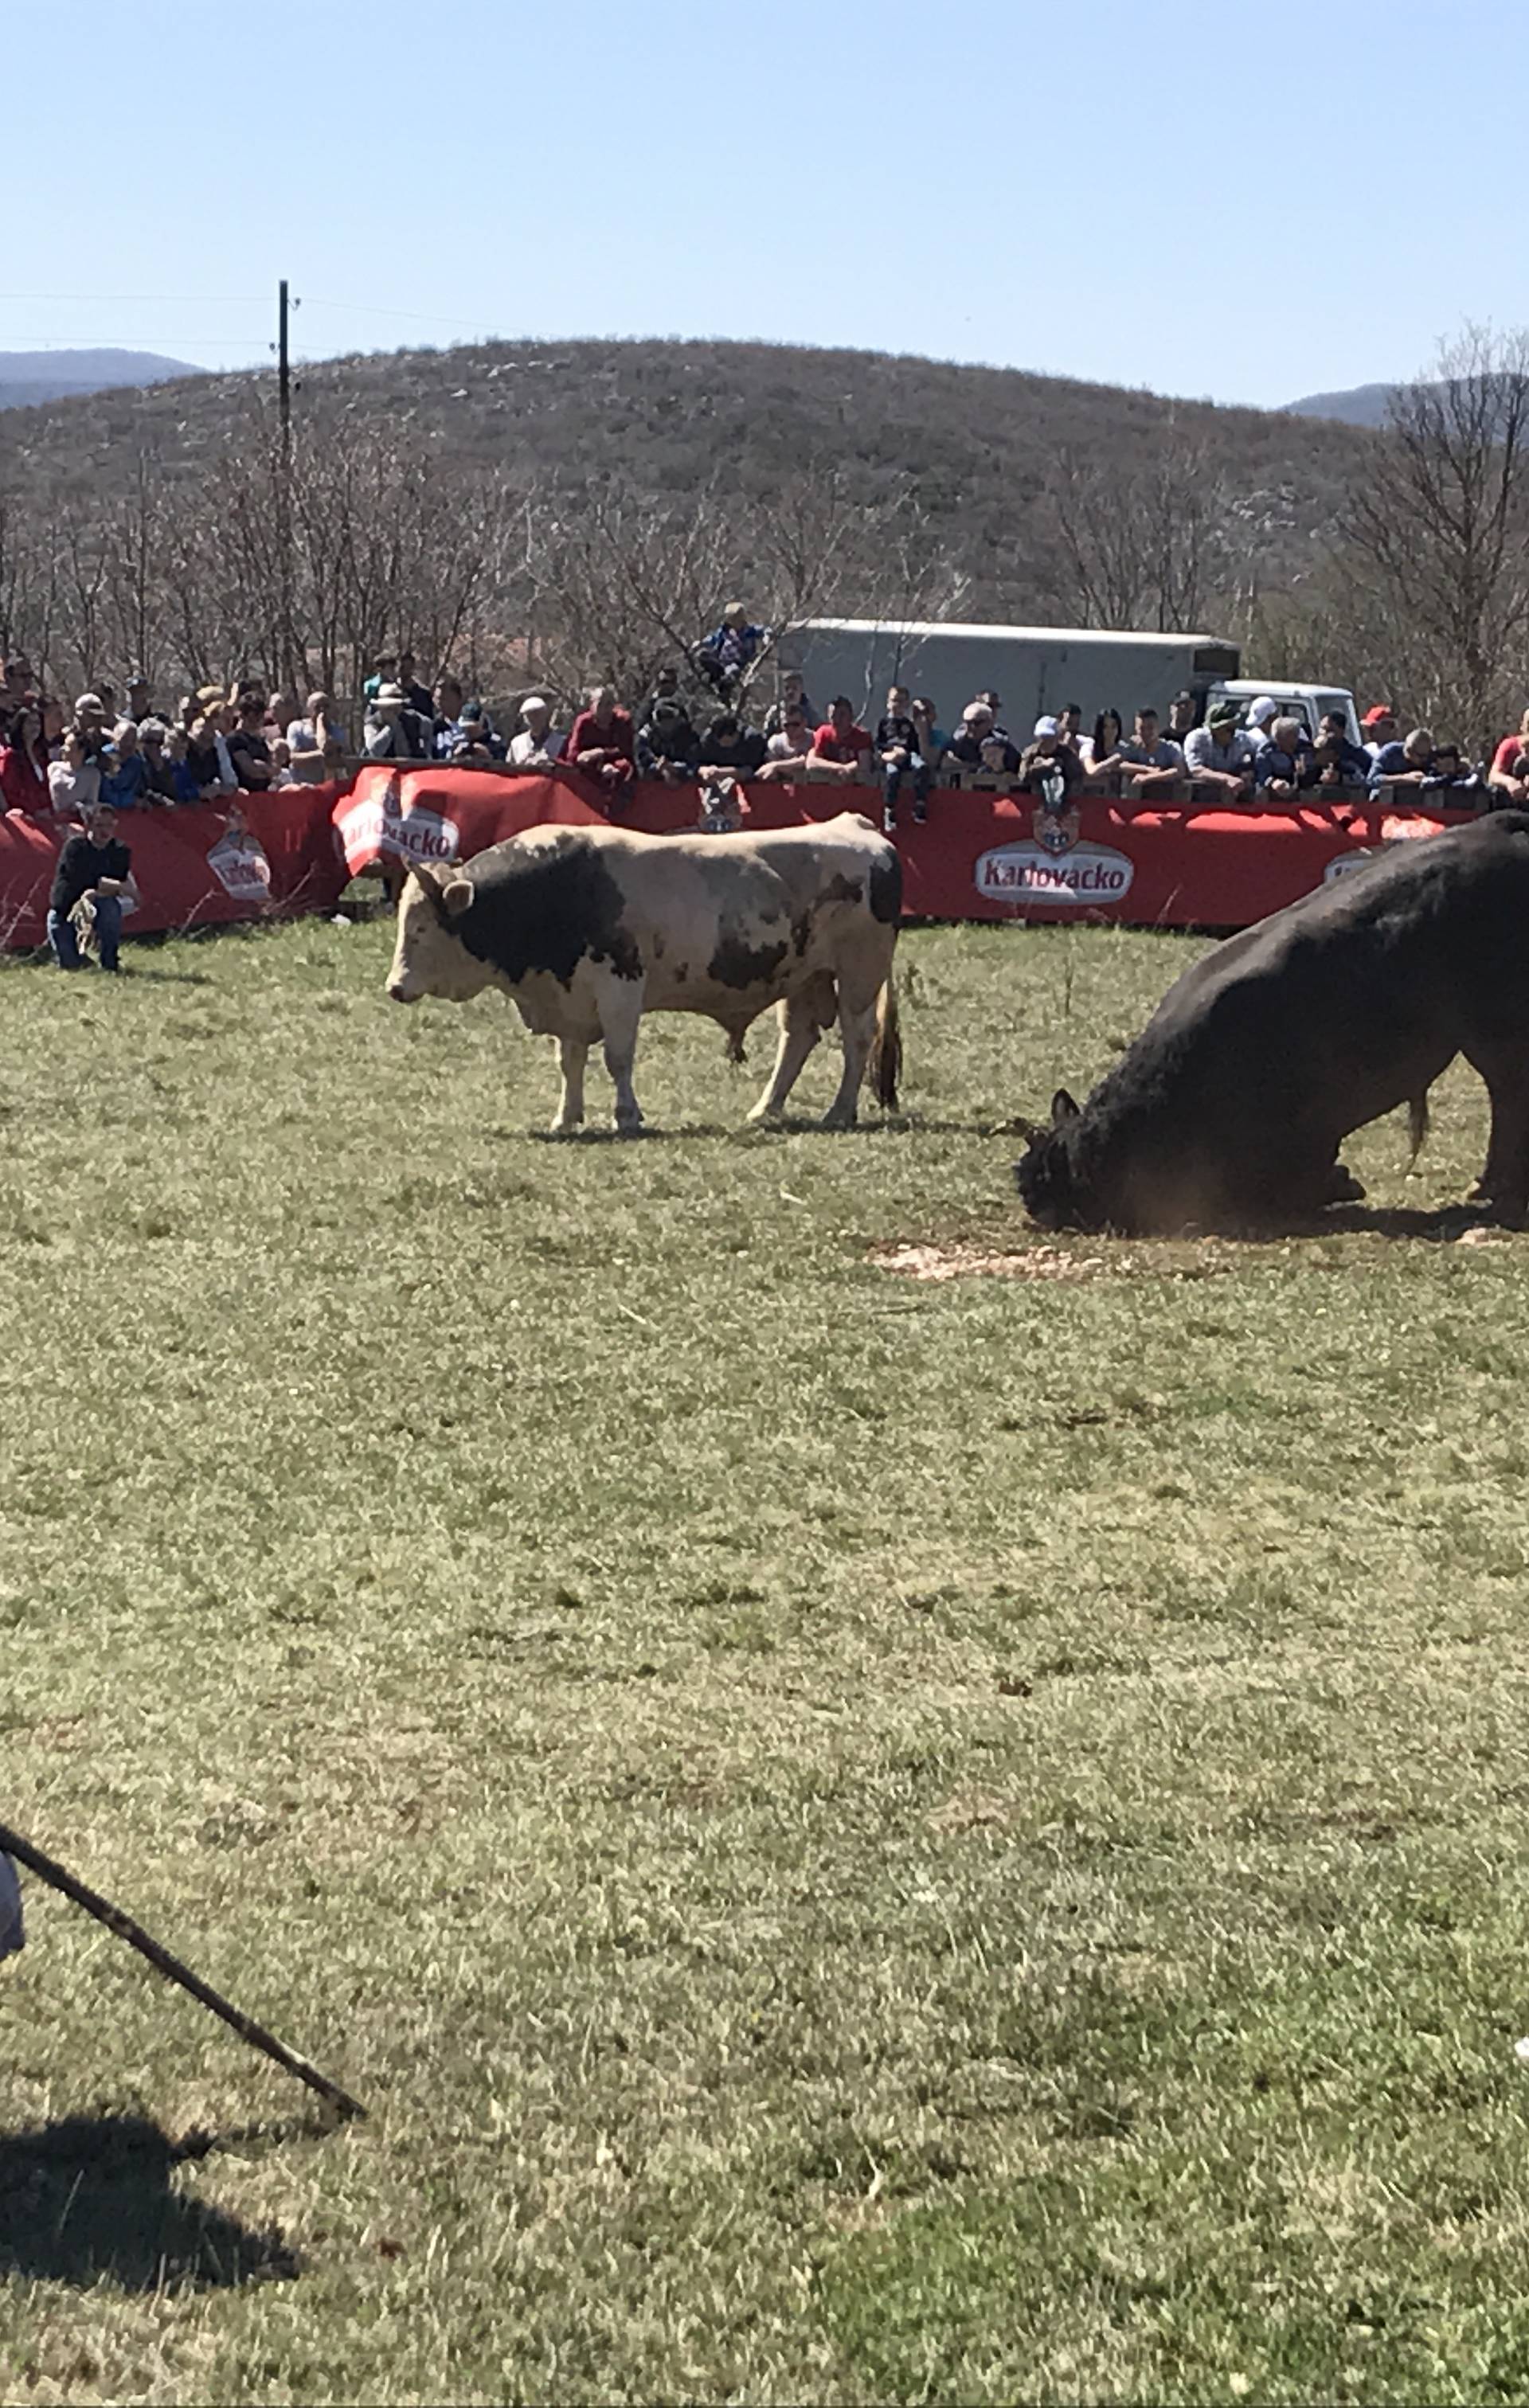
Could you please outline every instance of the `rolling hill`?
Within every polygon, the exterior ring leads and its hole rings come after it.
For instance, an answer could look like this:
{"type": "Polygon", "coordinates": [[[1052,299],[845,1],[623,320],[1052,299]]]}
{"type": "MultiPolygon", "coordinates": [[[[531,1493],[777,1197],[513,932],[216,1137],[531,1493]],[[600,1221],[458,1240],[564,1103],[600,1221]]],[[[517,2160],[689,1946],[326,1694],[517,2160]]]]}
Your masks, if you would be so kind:
{"type": "MultiPolygon", "coordinates": [[[[1039,506],[1064,454],[1091,473],[1126,473],[1172,444],[1196,463],[1265,584],[1305,572],[1372,439],[1365,431],[1298,414],[1234,408],[1016,371],[906,357],[742,342],[595,341],[505,343],[338,358],[300,370],[293,408],[320,433],[383,422],[464,474],[505,470],[546,508],[596,480],[615,480],[661,501],[685,495],[715,478],[745,506],[768,496],[803,466],[836,468],[855,496],[872,504],[898,486],[912,486],[933,540],[959,554],[972,617],[1040,616],[1056,580],[1055,542],[1039,506]]],[[[264,369],[93,392],[0,415],[0,473],[11,486],[109,494],[127,485],[145,453],[174,472],[221,472],[257,439],[275,381],[264,369]]]]}

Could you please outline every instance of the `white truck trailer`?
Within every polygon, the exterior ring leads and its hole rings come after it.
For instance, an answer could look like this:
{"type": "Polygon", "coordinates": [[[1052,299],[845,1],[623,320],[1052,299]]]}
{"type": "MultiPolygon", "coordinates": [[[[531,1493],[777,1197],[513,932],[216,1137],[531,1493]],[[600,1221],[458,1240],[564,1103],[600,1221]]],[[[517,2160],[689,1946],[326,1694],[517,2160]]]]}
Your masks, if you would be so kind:
{"type": "Polygon", "coordinates": [[[963,623],[911,623],[820,619],[808,621],[782,639],[778,655],[781,668],[800,671],[808,697],[825,712],[835,695],[847,695],[860,718],[879,716],[886,687],[897,681],[934,699],[940,724],[953,731],[964,705],[981,690],[1000,695],[1002,718],[1015,740],[1026,741],[1036,718],[1077,704],[1087,730],[1104,709],[1120,710],[1128,733],[1136,710],[1153,707],[1165,719],[1173,695],[1185,689],[1194,696],[1198,719],[1223,695],[1245,708],[1265,693],[1314,733],[1322,713],[1344,710],[1351,741],[1361,741],[1352,695],[1343,687],[1243,679],[1239,646],[1214,635],[1065,629],[963,623]]]}

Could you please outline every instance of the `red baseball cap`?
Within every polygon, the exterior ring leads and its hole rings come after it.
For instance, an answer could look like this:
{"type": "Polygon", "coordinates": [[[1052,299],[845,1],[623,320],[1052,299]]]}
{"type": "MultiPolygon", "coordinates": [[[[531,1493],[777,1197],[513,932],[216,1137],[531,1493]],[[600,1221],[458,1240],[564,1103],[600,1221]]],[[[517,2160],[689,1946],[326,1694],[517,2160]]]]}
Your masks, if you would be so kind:
{"type": "Polygon", "coordinates": [[[1377,704],[1364,714],[1361,724],[1369,727],[1387,720],[1394,720],[1395,712],[1391,706],[1377,704]]]}

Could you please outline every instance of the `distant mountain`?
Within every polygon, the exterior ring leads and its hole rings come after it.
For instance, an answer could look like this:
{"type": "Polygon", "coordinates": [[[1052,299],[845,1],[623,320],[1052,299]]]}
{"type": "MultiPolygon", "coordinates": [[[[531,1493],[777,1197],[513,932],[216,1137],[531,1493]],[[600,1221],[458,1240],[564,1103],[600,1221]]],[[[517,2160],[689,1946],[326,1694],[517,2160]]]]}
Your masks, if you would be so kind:
{"type": "Polygon", "coordinates": [[[193,366],[163,355],[116,349],[0,352],[0,408],[21,407],[121,387],[136,387],[205,373],[193,366]]]}
{"type": "Polygon", "coordinates": [[[1308,396],[1284,406],[1286,413],[1336,422],[1373,429],[1383,425],[1395,386],[1379,383],[1308,396]]]}

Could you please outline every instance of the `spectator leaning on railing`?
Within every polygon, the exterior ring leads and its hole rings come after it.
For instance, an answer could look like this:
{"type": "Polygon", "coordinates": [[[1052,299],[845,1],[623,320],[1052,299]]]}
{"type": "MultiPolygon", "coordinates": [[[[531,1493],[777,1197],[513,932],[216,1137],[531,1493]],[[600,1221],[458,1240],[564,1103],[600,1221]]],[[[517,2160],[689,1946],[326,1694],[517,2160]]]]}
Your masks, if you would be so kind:
{"type": "Polygon", "coordinates": [[[1255,787],[1261,796],[1275,802],[1294,799],[1305,783],[1310,782],[1311,753],[1301,721],[1285,715],[1270,722],[1266,739],[1257,750],[1254,766],[1255,787]]]}
{"type": "Polygon", "coordinates": [[[808,779],[847,783],[857,782],[869,775],[872,767],[873,740],[869,731],[855,721],[852,704],[841,695],[832,700],[829,718],[817,728],[806,765],[808,779]]]}
{"type": "Polygon", "coordinates": [[[1077,753],[1062,742],[1059,721],[1048,713],[1036,721],[1032,740],[1022,756],[1019,772],[1019,791],[1036,796],[1049,818],[1060,817],[1084,781],[1084,767],[1077,753]]]}
{"type": "Polygon", "coordinates": [[[654,695],[649,716],[637,732],[636,751],[638,774],[672,785],[692,781],[695,773],[701,740],[677,695],[654,695]]]}
{"type": "Polygon", "coordinates": [[[1146,707],[1136,710],[1132,737],[1118,744],[1117,754],[1123,791],[1138,801],[1171,791],[1184,771],[1184,760],[1179,746],[1160,736],[1156,710],[1146,707]]]}
{"type": "Polygon", "coordinates": [[[782,724],[766,739],[766,758],[756,774],[764,781],[793,782],[805,776],[807,760],[812,749],[813,733],[798,699],[786,706],[782,724]]]}
{"type": "Polygon", "coordinates": [[[1408,790],[1421,791],[1432,776],[1435,746],[1432,731],[1421,726],[1410,731],[1403,743],[1389,743],[1378,753],[1371,772],[1370,788],[1375,794],[1394,793],[1401,799],[1408,790]]]}
{"type": "Polygon", "coordinates": [[[619,706],[613,687],[602,685],[593,690],[586,709],[576,718],[565,750],[565,759],[598,785],[608,804],[623,795],[636,775],[635,733],[630,714],[619,706]]]}
{"type": "Polygon", "coordinates": [[[567,739],[566,731],[553,726],[550,709],[544,696],[531,695],[522,702],[520,714],[522,725],[510,741],[508,758],[511,767],[526,769],[549,769],[563,758],[567,739]]]}
{"type": "Polygon", "coordinates": [[[1228,804],[1246,802],[1253,792],[1255,752],[1254,740],[1237,724],[1237,707],[1228,699],[1212,706],[1204,726],[1192,729],[1183,746],[1186,773],[1193,783],[1211,789],[1215,796],[1228,804]]]}
{"type": "Polygon", "coordinates": [[[1490,789],[1502,798],[1495,808],[1509,804],[1520,809],[1529,802],[1529,709],[1522,714],[1519,731],[1503,738],[1494,749],[1486,781],[1490,789]]]}

